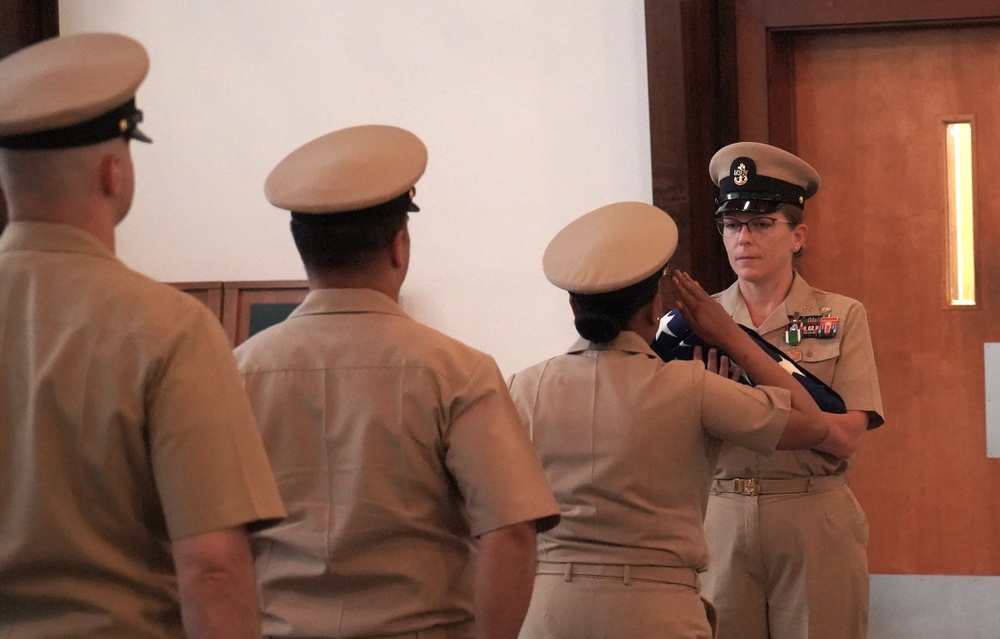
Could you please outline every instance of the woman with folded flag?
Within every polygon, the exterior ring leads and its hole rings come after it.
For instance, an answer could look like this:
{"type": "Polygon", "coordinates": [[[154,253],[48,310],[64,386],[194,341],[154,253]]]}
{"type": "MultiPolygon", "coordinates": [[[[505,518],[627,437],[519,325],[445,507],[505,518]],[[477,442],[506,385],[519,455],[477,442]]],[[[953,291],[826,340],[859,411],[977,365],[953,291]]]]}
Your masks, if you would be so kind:
{"type": "Polygon", "coordinates": [[[883,424],[881,398],[865,310],[859,301],[813,288],[795,270],[794,261],[803,251],[809,232],[802,218],[805,201],[818,191],[821,179],[814,169],[795,155],[765,144],[742,142],[722,148],[711,160],[710,173],[720,189],[716,221],[738,281],[715,297],[736,322],[753,331],[805,371],[817,391],[841,397],[843,405],[836,409],[826,406],[818,418],[830,432],[825,441],[809,450],[783,451],[767,456],[732,442],[722,445],[705,522],[711,562],[703,581],[706,595],[718,609],[720,639],[861,639],[867,636],[868,598],[867,519],[844,479],[864,432],[883,424]]]}

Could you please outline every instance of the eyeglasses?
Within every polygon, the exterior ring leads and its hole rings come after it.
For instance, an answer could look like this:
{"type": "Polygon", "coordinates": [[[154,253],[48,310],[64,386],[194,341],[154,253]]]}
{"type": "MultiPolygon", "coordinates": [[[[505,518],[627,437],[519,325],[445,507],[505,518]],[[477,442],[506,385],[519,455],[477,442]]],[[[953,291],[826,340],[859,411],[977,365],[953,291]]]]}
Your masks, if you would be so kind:
{"type": "Polygon", "coordinates": [[[717,220],[717,227],[720,234],[726,238],[734,238],[740,235],[742,227],[746,226],[751,235],[765,235],[773,229],[776,223],[781,222],[795,226],[795,224],[786,220],[770,217],[754,217],[745,222],[740,222],[738,219],[730,217],[724,217],[717,220]]]}

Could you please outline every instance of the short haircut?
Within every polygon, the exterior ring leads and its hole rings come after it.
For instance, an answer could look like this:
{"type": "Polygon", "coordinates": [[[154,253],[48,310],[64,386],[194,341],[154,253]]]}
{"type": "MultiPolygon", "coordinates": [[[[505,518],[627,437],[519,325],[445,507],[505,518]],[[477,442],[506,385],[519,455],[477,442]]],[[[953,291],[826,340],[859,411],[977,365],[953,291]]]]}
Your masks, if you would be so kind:
{"type": "Polygon", "coordinates": [[[369,210],[345,213],[321,215],[298,213],[292,212],[291,230],[294,241],[303,263],[307,269],[315,271],[344,270],[355,270],[369,265],[377,255],[388,249],[396,233],[405,228],[408,218],[408,213],[405,208],[385,211],[374,214],[369,210]]]}

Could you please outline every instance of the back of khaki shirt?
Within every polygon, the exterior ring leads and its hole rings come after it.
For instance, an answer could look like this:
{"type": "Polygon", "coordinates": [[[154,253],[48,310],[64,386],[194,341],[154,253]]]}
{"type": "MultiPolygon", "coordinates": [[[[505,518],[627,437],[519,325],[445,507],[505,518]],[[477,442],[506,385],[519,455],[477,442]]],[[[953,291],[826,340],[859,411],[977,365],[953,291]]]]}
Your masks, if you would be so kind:
{"type": "Polygon", "coordinates": [[[559,511],[493,359],[408,318],[392,299],[368,289],[326,289],[312,292],[287,321],[259,334],[237,349],[237,356],[290,517],[283,524],[257,535],[254,540],[265,635],[359,637],[410,632],[472,620],[472,564],[474,537],[513,523],[551,517],[559,511]]]}

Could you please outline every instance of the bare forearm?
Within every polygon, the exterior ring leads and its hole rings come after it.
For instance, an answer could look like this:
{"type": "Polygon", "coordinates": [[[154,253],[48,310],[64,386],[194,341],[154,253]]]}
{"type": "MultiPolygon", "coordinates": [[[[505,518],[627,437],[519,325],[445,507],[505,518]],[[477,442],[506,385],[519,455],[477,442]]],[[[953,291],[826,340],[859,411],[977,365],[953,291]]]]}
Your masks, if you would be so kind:
{"type": "Polygon", "coordinates": [[[492,531],[481,536],[475,581],[475,603],[476,625],[480,639],[516,639],[528,608],[533,587],[535,570],[535,522],[524,522],[492,531]]]}
{"type": "Polygon", "coordinates": [[[260,638],[260,629],[256,599],[252,558],[245,533],[239,529],[226,529],[176,541],[173,545],[173,552],[178,574],[178,588],[184,626],[187,636],[192,639],[222,638],[260,638]]]}
{"type": "Polygon", "coordinates": [[[815,449],[835,456],[841,459],[847,459],[855,454],[867,429],[869,417],[865,411],[854,410],[843,414],[824,413],[824,418],[829,426],[829,435],[819,444],[814,447],[815,449]]]}
{"type": "Polygon", "coordinates": [[[189,584],[187,588],[181,589],[180,594],[185,632],[190,639],[244,637],[256,639],[260,637],[260,626],[254,590],[246,587],[231,575],[219,574],[205,576],[189,584]]]}

